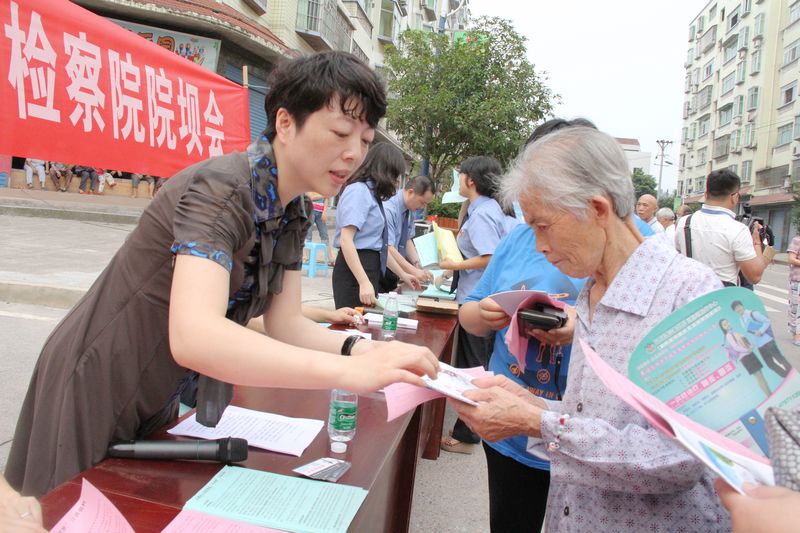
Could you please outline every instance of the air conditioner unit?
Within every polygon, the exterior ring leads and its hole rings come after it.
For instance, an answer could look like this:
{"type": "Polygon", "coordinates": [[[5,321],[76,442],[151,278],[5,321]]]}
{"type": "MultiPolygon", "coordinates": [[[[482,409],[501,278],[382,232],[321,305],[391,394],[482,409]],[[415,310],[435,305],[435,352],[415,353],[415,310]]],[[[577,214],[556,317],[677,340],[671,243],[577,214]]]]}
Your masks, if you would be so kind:
{"type": "Polygon", "coordinates": [[[800,150],[797,146],[793,146],[792,149],[792,154],[793,158],[797,159],[800,158],[800,150]]]}
{"type": "Polygon", "coordinates": [[[687,149],[689,150],[693,149],[693,140],[687,140],[685,144],[687,149]]]}
{"type": "Polygon", "coordinates": [[[761,46],[762,42],[762,38],[761,36],[757,36],[753,38],[753,48],[755,49],[759,49],[761,46]]]}
{"type": "Polygon", "coordinates": [[[733,123],[738,126],[739,125],[741,125],[742,121],[742,116],[740,115],[738,115],[733,117],[733,123]]]}
{"type": "Polygon", "coordinates": [[[788,177],[784,179],[783,188],[788,189],[791,187],[791,179],[788,177]]]}
{"type": "Polygon", "coordinates": [[[737,146],[729,152],[733,153],[740,154],[742,150],[742,148],[741,146],[737,146]]]}
{"type": "Polygon", "coordinates": [[[697,83],[692,83],[692,91],[693,93],[697,93],[698,92],[699,84],[697,83]]]}

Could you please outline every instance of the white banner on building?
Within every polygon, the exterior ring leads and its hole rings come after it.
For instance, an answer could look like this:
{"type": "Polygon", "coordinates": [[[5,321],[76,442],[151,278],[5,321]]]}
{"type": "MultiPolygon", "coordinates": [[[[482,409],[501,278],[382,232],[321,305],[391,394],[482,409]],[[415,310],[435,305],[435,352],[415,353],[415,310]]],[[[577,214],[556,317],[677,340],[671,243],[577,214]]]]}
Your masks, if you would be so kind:
{"type": "Polygon", "coordinates": [[[211,71],[216,73],[217,64],[220,48],[220,41],[175,31],[109,18],[112,22],[141,36],[184,58],[204,67],[211,71]]]}

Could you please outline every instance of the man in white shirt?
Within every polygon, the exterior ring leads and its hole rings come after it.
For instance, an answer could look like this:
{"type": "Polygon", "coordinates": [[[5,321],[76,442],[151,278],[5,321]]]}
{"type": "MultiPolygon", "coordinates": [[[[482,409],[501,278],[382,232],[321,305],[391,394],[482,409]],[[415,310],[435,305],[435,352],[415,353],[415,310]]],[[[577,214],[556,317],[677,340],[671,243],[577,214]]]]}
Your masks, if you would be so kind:
{"type": "Polygon", "coordinates": [[[659,234],[664,233],[664,228],[658,221],[655,215],[657,208],[657,200],[653,195],[645,194],[640,196],[636,205],[636,214],[653,229],[654,233],[659,234]]]}
{"type": "Polygon", "coordinates": [[[737,285],[739,269],[754,283],[758,283],[768,263],[762,257],[762,246],[759,236],[760,223],[754,223],[752,232],[743,224],[735,220],[734,210],[739,201],[740,178],[728,169],[712,171],[708,176],[706,183],[705,202],[700,211],[679,220],[676,229],[675,245],[678,251],[707,265],[715,272],[726,286],[737,285]],[[688,222],[690,231],[690,250],[688,254],[685,229],[688,222]]]}
{"type": "Polygon", "coordinates": [[[675,230],[675,215],[671,208],[666,207],[658,209],[656,213],[656,218],[658,222],[664,229],[664,233],[662,234],[666,242],[670,243],[670,246],[674,246],[675,230]]]}

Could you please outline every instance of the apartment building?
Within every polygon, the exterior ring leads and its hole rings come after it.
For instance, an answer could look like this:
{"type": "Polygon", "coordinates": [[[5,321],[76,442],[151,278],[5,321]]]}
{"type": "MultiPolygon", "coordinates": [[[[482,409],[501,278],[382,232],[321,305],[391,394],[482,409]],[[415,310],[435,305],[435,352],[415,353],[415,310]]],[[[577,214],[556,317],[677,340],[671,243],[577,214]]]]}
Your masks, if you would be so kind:
{"type": "MultiPolygon", "coordinates": [[[[385,46],[396,43],[401,32],[408,28],[432,31],[455,31],[466,26],[469,15],[468,0],[71,0],[76,3],[170,49],[235,82],[243,83],[243,67],[247,67],[251,135],[253,139],[265,129],[266,121],[263,105],[269,73],[277,61],[300,54],[329,50],[343,50],[352,52],[380,71],[383,64],[385,46]]],[[[383,123],[378,130],[377,139],[399,144],[383,123]]]]}
{"type": "Polygon", "coordinates": [[[641,147],[638,139],[628,138],[614,138],[623,150],[627,159],[629,168],[631,172],[638,169],[647,174],[651,174],[651,153],[641,151],[641,147]]]}
{"type": "Polygon", "coordinates": [[[730,168],[742,178],[742,201],[749,201],[755,215],[762,217],[773,230],[778,248],[784,249],[797,229],[791,226],[792,184],[800,180],[800,103],[796,104],[800,74],[800,0],[711,0],[689,25],[683,116],[684,120],[681,139],[677,191],[685,203],[702,202],[706,176],[714,169],[730,168]]]}

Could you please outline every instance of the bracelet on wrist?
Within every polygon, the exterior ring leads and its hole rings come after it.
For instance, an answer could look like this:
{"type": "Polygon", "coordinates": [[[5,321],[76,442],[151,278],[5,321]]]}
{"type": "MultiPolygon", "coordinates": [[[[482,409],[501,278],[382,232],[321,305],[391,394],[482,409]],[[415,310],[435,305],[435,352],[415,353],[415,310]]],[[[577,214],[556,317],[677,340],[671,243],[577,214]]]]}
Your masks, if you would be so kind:
{"type": "Polygon", "coordinates": [[[363,338],[359,335],[352,335],[347,337],[343,343],[340,351],[341,355],[346,356],[350,356],[354,345],[363,338]]]}

